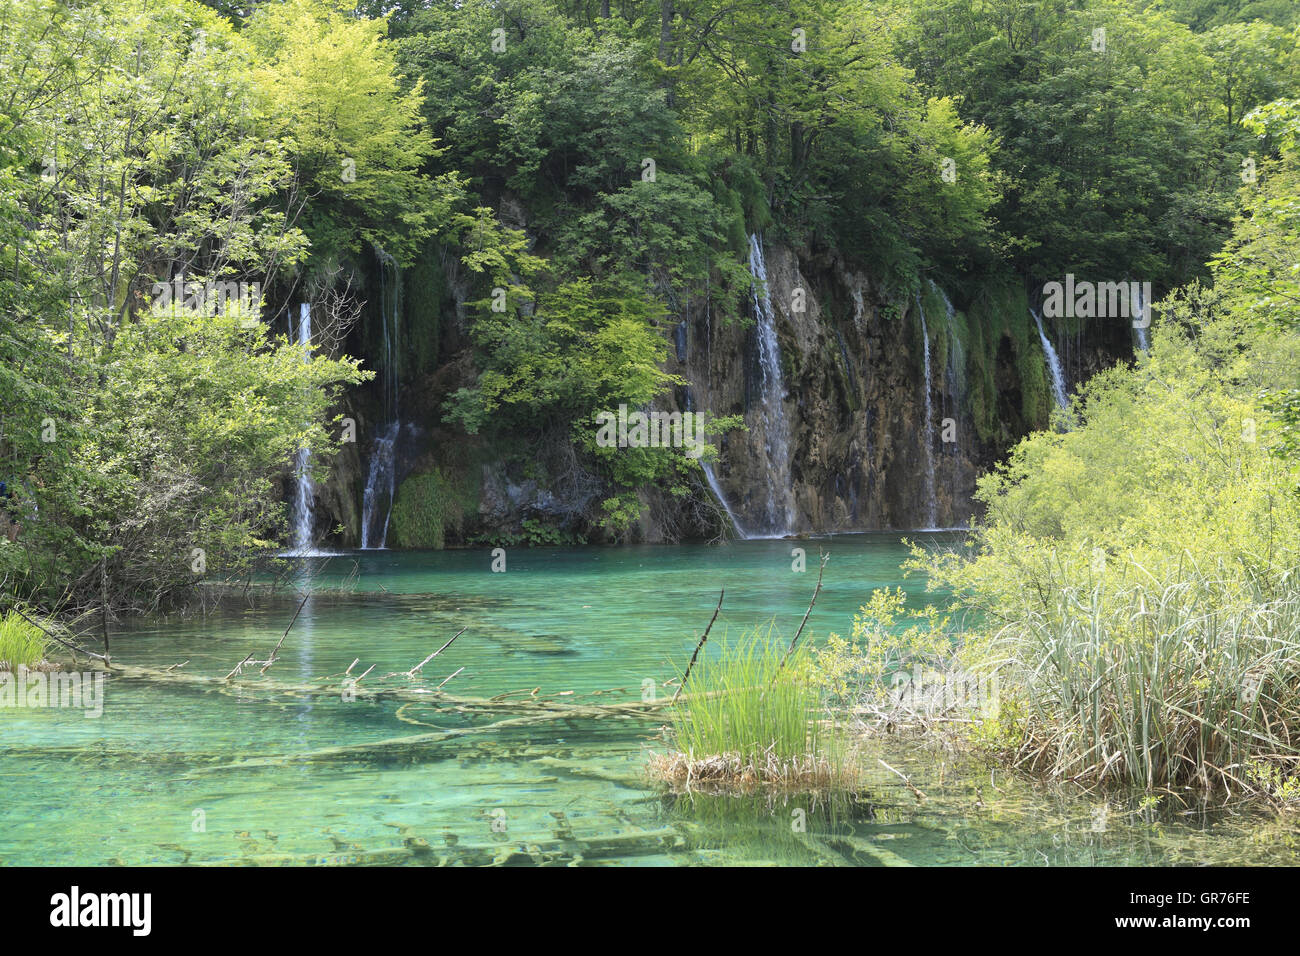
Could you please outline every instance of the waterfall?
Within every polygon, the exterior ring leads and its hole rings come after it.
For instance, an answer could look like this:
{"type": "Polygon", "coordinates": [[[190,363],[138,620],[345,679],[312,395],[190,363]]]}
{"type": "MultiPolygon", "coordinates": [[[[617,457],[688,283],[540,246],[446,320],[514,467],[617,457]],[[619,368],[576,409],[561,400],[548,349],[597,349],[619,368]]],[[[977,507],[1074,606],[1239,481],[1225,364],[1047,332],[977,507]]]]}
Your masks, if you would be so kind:
{"type": "Polygon", "coordinates": [[[401,424],[394,419],[376,441],[371,454],[369,470],[363,500],[361,549],[386,548],[386,540],[395,489],[395,450],[401,424]],[[378,523],[382,507],[382,524],[378,523]]]}
{"type": "Polygon", "coordinates": [[[400,270],[395,260],[377,245],[375,251],[382,270],[380,305],[383,339],[383,397],[386,426],[376,439],[372,448],[363,499],[361,538],[361,549],[384,549],[395,495],[397,447],[401,432],[401,423],[398,411],[398,376],[394,361],[394,349],[398,333],[397,325],[400,307],[400,270]]]}
{"type": "Polygon", "coordinates": [[[1064,374],[1059,356],[1046,335],[1039,313],[1031,308],[1031,314],[1036,322],[1042,346],[1047,359],[1048,365],[1052,380],[1054,396],[1057,406],[1063,409],[1068,407],[1069,399],[1064,374]]]}
{"type": "Polygon", "coordinates": [[[750,537],[741,524],[731,508],[709,462],[701,460],[701,464],[708,486],[724,510],[734,529],[737,536],[742,539],[746,539],[750,537]]]}
{"type": "Polygon", "coordinates": [[[957,403],[959,412],[961,402],[964,398],[966,361],[964,347],[956,325],[956,314],[955,309],[945,291],[931,280],[930,284],[932,289],[942,300],[945,307],[945,317],[948,340],[948,360],[946,370],[946,376],[949,387],[957,403]]]}
{"type": "Polygon", "coordinates": [[[1130,313],[1134,321],[1143,321],[1147,324],[1141,326],[1135,325],[1134,329],[1138,348],[1145,353],[1150,350],[1149,331],[1149,315],[1143,299],[1142,286],[1137,282],[1130,282],[1130,313]]]}
{"type": "MultiPolygon", "coordinates": [[[[310,475],[310,451],[304,446],[296,452],[296,491],[292,519],[292,548],[296,553],[305,554],[311,550],[314,521],[312,489],[310,475]]],[[[307,346],[303,351],[303,363],[310,363],[311,359],[309,348],[312,340],[310,305],[305,302],[301,304],[296,340],[296,344],[307,346]]],[[[293,330],[290,326],[291,338],[293,330]]]]}
{"type": "Polygon", "coordinates": [[[926,316],[919,294],[917,303],[923,338],[925,428],[927,528],[937,527],[937,512],[934,449],[935,442],[932,387],[931,353],[926,316]]]}
{"type": "Polygon", "coordinates": [[[759,360],[762,377],[762,405],[767,463],[767,503],[765,529],[768,534],[779,536],[790,532],[793,523],[792,484],[790,468],[789,429],[783,406],[784,390],[775,320],[767,282],[767,269],[761,240],[757,234],[750,234],[749,270],[761,286],[753,292],[759,360]]]}
{"type": "MultiPolygon", "coordinates": [[[[737,536],[743,540],[749,537],[730,506],[710,463],[701,458],[699,460],[708,486],[723,509],[731,523],[737,536]]],[[[696,411],[692,394],[688,386],[685,390],[685,398],[686,410],[692,413],[696,411]]]]}
{"type": "Polygon", "coordinates": [[[398,312],[400,305],[400,270],[395,260],[381,248],[376,246],[375,251],[381,265],[380,306],[382,323],[384,363],[383,374],[383,394],[385,415],[388,421],[396,420],[398,392],[398,377],[395,369],[393,351],[397,333],[398,312]]]}
{"type": "Polygon", "coordinates": [[[856,390],[857,385],[856,378],[855,369],[848,351],[847,346],[842,333],[840,329],[836,327],[835,332],[848,379],[850,388],[856,390]]]}

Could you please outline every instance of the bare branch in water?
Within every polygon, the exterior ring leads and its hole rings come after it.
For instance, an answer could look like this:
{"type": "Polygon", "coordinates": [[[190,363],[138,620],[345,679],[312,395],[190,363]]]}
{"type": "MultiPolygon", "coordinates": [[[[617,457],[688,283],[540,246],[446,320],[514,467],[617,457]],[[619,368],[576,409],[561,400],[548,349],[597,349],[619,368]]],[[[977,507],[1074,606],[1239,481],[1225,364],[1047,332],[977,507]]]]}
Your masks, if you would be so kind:
{"type": "Polygon", "coordinates": [[[692,669],[696,662],[699,652],[707,640],[712,627],[720,611],[725,593],[725,586],[720,592],[719,600],[712,617],[693,653],[686,670],[672,700],[674,704],[682,692],[692,669]]]}
{"type": "Polygon", "coordinates": [[[778,671],[784,667],[786,662],[794,651],[801,635],[806,625],[814,605],[822,587],[824,569],[830,557],[829,553],[824,553],[819,550],[820,559],[818,580],[807,610],[800,625],[793,638],[786,653],[778,667],[778,671]]]}

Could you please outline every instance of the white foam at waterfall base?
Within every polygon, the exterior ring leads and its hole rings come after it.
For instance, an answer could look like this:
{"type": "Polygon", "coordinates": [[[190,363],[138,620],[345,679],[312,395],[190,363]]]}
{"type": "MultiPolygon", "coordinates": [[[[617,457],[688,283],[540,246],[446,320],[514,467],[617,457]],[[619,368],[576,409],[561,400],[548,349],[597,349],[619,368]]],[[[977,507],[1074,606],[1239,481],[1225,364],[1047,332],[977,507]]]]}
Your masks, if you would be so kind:
{"type": "Polygon", "coordinates": [[[775,537],[790,533],[793,524],[792,483],[790,466],[789,429],[783,406],[784,392],[779,347],[767,279],[767,270],[761,239],[757,234],[750,234],[749,266],[752,276],[759,281],[760,289],[755,290],[753,297],[760,368],[762,376],[762,410],[765,438],[767,489],[767,503],[764,525],[766,535],[775,537]]]}
{"type": "Polygon", "coordinates": [[[1031,314],[1036,322],[1041,342],[1047,361],[1053,387],[1054,398],[1058,407],[1063,409],[1069,407],[1069,399],[1062,365],[1059,356],[1047,336],[1039,313],[1031,308],[1031,314]]]}

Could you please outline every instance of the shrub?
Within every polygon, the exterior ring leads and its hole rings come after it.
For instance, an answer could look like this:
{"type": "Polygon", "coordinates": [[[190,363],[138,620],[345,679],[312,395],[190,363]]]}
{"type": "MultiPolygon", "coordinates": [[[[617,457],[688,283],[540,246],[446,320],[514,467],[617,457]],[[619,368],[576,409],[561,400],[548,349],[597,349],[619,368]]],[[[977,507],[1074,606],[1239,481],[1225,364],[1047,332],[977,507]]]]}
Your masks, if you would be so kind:
{"type": "Polygon", "coordinates": [[[1247,597],[1225,605],[1222,583],[1187,565],[1181,573],[1110,588],[1100,584],[1060,590],[1046,611],[1035,611],[964,648],[965,662],[998,671],[1004,710],[993,727],[982,727],[986,740],[1018,766],[1063,779],[1130,784],[1148,789],[1224,791],[1293,791],[1300,759],[1300,587],[1272,601],[1247,597]]]}

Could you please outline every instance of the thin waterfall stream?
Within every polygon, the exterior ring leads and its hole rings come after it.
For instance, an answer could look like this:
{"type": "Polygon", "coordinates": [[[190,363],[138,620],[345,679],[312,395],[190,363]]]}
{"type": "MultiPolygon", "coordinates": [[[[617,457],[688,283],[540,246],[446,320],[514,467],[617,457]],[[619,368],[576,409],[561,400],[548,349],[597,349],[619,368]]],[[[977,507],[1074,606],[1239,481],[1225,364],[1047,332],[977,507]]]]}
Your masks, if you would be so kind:
{"type": "Polygon", "coordinates": [[[400,270],[394,258],[376,245],[375,251],[381,266],[381,310],[383,338],[383,396],[386,425],[375,441],[372,448],[363,499],[361,537],[361,549],[386,549],[387,536],[396,488],[397,449],[402,427],[398,410],[398,377],[394,362],[400,304],[400,270]]]}
{"type": "MultiPolygon", "coordinates": [[[[297,451],[295,463],[296,484],[291,526],[292,540],[292,550],[300,555],[311,552],[314,522],[313,497],[310,473],[310,450],[303,446],[297,451]]],[[[299,319],[296,334],[293,338],[296,344],[304,346],[303,363],[310,363],[311,357],[312,331],[310,305],[305,302],[300,305],[299,319]]]]}
{"type": "MultiPolygon", "coordinates": [[[[743,527],[730,505],[722,488],[715,474],[711,463],[701,458],[700,462],[708,487],[723,509],[737,536],[742,539],[746,539],[750,537],[743,527]]],[[[691,390],[688,386],[685,391],[686,411],[693,413],[697,411],[691,390]]]]}
{"type": "Polygon", "coordinates": [[[750,235],[749,267],[751,274],[760,283],[753,296],[762,390],[761,401],[765,441],[767,489],[764,529],[769,536],[781,536],[791,532],[794,519],[793,514],[789,427],[783,404],[785,391],[782,374],[779,344],[768,282],[767,267],[761,239],[756,232],[750,235]]]}
{"type": "Polygon", "coordinates": [[[1047,336],[1039,313],[1031,308],[1031,313],[1037,325],[1041,343],[1047,360],[1050,376],[1052,380],[1053,392],[1057,406],[1063,409],[1068,407],[1070,403],[1063,368],[1058,354],[1047,336]]]}

